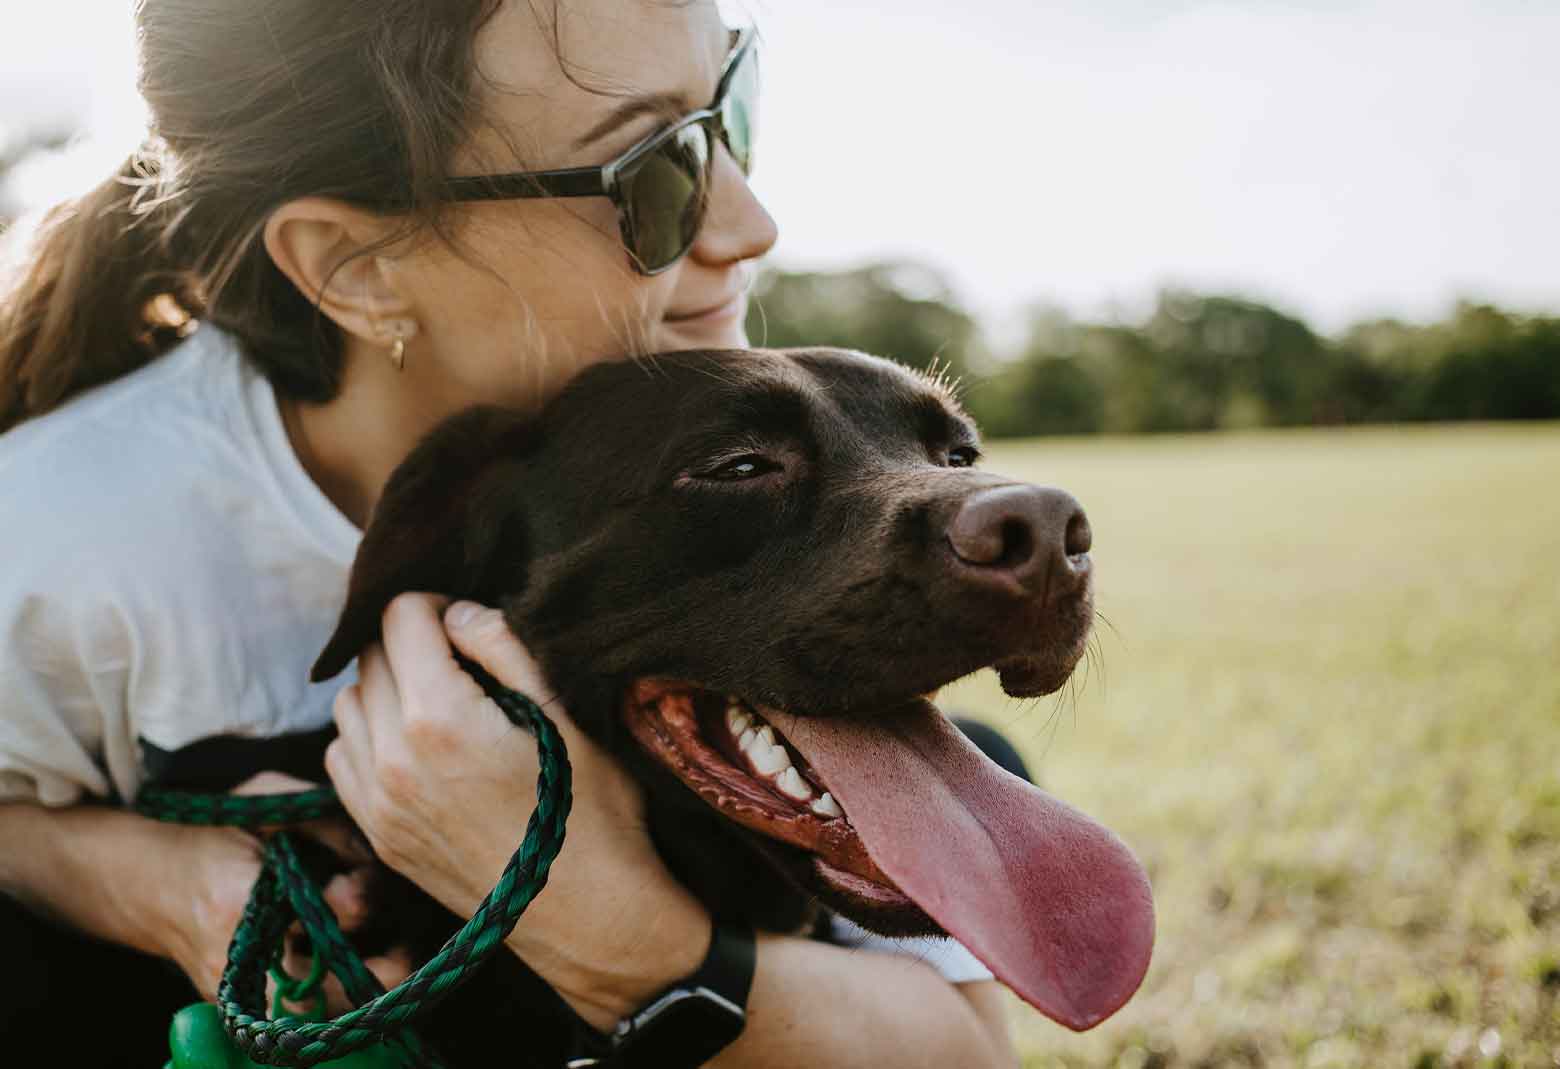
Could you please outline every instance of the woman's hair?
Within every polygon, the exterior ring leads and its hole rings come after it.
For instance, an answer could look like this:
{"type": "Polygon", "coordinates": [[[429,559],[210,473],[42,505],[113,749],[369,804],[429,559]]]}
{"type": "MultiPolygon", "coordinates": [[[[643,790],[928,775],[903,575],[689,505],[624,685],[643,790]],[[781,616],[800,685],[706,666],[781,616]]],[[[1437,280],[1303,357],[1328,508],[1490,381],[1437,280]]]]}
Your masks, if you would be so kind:
{"type": "Polygon", "coordinates": [[[188,317],[215,323],[234,333],[250,358],[286,397],[327,401],[338,389],[342,355],[341,332],[275,267],[263,245],[264,222],[275,207],[303,195],[323,195],[387,211],[407,220],[403,237],[439,224],[445,168],[475,121],[476,37],[503,0],[139,0],[140,87],[151,114],[151,135],[114,176],[80,199],[58,207],[44,219],[35,247],[0,295],[0,432],[57,406],[75,394],[141,366],[169,347],[188,317]]]}

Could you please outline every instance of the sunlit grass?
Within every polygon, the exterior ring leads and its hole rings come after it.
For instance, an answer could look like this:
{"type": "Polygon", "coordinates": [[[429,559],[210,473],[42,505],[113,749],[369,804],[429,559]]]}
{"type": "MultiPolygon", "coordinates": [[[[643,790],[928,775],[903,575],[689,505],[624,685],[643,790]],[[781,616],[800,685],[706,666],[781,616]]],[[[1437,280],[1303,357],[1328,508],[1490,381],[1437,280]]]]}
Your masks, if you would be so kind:
{"type": "Polygon", "coordinates": [[[1125,1010],[1090,1034],[1074,1037],[1022,1007],[1015,1010],[1027,1066],[1560,1066],[1560,426],[1281,433],[1154,439],[1043,441],[998,445],[985,466],[1069,488],[1085,502],[1094,525],[1103,625],[1087,682],[1057,700],[1012,703],[984,676],[944,692],[943,707],[975,710],[1015,736],[1049,788],[1105,821],[1132,845],[1152,873],[1160,924],[1155,959],[1142,991],[1125,1010]]]}

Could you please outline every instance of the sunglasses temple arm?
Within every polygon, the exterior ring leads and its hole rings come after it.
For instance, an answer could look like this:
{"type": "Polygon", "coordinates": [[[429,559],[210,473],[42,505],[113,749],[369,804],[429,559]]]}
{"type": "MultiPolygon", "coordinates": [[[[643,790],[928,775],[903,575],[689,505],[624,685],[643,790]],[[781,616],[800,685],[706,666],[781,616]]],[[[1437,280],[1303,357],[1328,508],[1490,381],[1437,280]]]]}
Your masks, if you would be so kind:
{"type": "Polygon", "coordinates": [[[592,167],[551,171],[451,178],[446,180],[445,191],[452,200],[468,201],[563,197],[610,196],[606,168],[592,167]]]}

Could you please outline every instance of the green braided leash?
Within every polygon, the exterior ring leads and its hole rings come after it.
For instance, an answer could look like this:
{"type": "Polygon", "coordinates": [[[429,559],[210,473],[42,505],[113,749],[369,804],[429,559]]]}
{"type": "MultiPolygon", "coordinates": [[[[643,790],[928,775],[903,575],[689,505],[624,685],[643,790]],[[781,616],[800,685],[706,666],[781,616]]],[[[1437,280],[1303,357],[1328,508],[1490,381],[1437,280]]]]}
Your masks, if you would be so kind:
{"type": "MultiPolygon", "coordinates": [[[[386,992],[345,938],[317,888],[304,871],[285,831],[268,840],[262,868],[236,931],[218,990],[218,1005],[226,1031],[249,1058],[263,1064],[304,1067],[350,1054],[376,1043],[390,1043],[408,1055],[413,1064],[435,1067],[438,1061],[409,1027],[452,991],[502,944],[524,910],[541,890],[563,842],[571,801],[571,774],[566,749],[554,725],[533,701],[501,685],[477,664],[457,655],[459,661],[514,723],[535,733],[540,759],[537,800],[523,840],[495,886],[468,923],[410,978],[386,992]],[[335,973],[358,1008],[334,1020],[267,1019],[264,1000],[267,972],[293,919],[301,920],[318,956],[335,973]]],[[[333,790],[325,788],[283,795],[259,796],[204,795],[146,787],[140,793],[135,807],[145,815],[172,822],[253,827],[302,822],[341,811],[333,790]]]]}

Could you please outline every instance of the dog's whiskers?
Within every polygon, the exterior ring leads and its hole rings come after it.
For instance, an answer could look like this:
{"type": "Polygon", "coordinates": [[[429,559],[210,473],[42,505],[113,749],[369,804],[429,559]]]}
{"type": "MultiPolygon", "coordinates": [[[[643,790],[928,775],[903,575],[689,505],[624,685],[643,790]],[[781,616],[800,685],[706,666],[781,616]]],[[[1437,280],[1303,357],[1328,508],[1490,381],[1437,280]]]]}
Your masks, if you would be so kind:
{"type": "Polygon", "coordinates": [[[1116,626],[1102,611],[1095,609],[1094,614],[1096,619],[1110,629],[1113,634],[1124,640],[1124,635],[1116,626]]]}
{"type": "Polygon", "coordinates": [[[1100,689],[1103,695],[1108,695],[1108,679],[1103,648],[1096,635],[1091,634],[1086,647],[1086,662],[1089,672],[1089,678],[1092,678],[1093,670],[1097,669],[1100,682],[1100,689]]]}

